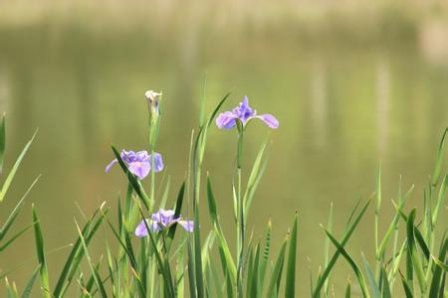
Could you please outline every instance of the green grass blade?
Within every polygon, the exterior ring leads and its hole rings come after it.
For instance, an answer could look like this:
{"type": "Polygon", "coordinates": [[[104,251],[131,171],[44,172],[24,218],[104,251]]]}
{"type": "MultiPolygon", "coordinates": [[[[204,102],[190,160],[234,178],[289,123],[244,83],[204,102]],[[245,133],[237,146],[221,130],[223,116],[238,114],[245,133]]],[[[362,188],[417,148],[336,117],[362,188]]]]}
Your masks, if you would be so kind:
{"type": "Polygon", "coordinates": [[[345,298],[350,298],[351,296],[351,286],[350,281],[347,285],[345,293],[345,298]]]}
{"type": "Polygon", "coordinates": [[[29,226],[24,228],[13,236],[2,245],[0,247],[0,253],[4,250],[16,240],[27,231],[31,228],[33,227],[33,225],[29,225],[29,226]]]}
{"type": "Polygon", "coordinates": [[[208,175],[207,180],[207,199],[209,212],[210,216],[218,241],[218,247],[221,258],[221,262],[223,267],[224,275],[228,270],[229,278],[232,282],[236,281],[237,273],[235,264],[232,258],[231,252],[223,233],[219,222],[217,213],[216,202],[212,188],[210,177],[208,175]]]}
{"type": "Polygon", "coordinates": [[[447,191],[448,187],[448,175],[445,175],[445,176],[439,190],[437,201],[433,211],[431,220],[432,226],[432,227],[436,227],[438,217],[440,212],[439,211],[440,209],[443,205],[445,201],[447,191]]]}
{"type": "Polygon", "coordinates": [[[195,268],[195,273],[197,292],[197,298],[204,298],[204,288],[203,281],[204,283],[203,272],[201,251],[200,228],[199,211],[196,203],[194,213],[194,230],[193,234],[194,242],[194,246],[195,268]]]}
{"type": "Polygon", "coordinates": [[[379,298],[381,297],[381,293],[378,285],[376,281],[375,280],[375,276],[371,267],[366,259],[364,255],[362,255],[363,262],[367,275],[367,279],[369,283],[370,287],[372,291],[372,296],[375,298],[379,298]]]}
{"type": "Polygon", "coordinates": [[[195,269],[193,251],[191,241],[188,241],[188,266],[189,286],[190,296],[191,298],[195,298],[197,297],[196,290],[196,286],[195,269]]]}
{"type": "Polygon", "coordinates": [[[2,120],[0,126],[0,175],[2,174],[4,157],[4,153],[6,148],[6,122],[5,115],[3,115],[2,120]]]}
{"type": "Polygon", "coordinates": [[[446,128],[442,136],[442,138],[439,145],[436,156],[436,160],[434,170],[432,177],[431,183],[433,186],[437,185],[442,169],[443,165],[443,158],[445,147],[445,140],[448,132],[448,128],[446,128]]]}
{"type": "Polygon", "coordinates": [[[287,267],[286,277],[285,292],[285,298],[291,297],[295,297],[296,272],[297,247],[297,240],[298,218],[298,214],[296,213],[292,229],[290,241],[289,245],[289,249],[287,267]]]}
{"type": "Polygon", "coordinates": [[[4,199],[6,194],[14,178],[16,173],[22,162],[34,139],[37,133],[37,131],[36,131],[28,143],[27,143],[19,156],[16,161],[8,175],[4,183],[0,192],[0,201],[1,203],[4,199]]]}
{"type": "MultiPolygon", "coordinates": [[[[184,181],[183,184],[182,184],[177,197],[175,208],[175,218],[177,218],[180,216],[184,198],[186,184],[184,181]]],[[[170,228],[167,235],[167,238],[171,240],[174,238],[176,230],[177,225],[174,225],[170,227],[170,228]]]]}
{"type": "Polygon", "coordinates": [[[40,178],[40,176],[38,176],[33,182],[22,197],[14,208],[9,215],[7,219],[3,225],[0,229],[0,242],[5,237],[9,229],[19,214],[23,204],[25,200],[40,178]]]}
{"type": "Polygon", "coordinates": [[[251,287],[251,293],[252,297],[258,297],[261,295],[260,288],[260,282],[259,278],[260,274],[260,245],[257,245],[254,262],[254,265],[251,280],[252,278],[251,287]]]}
{"type": "Polygon", "coordinates": [[[7,297],[10,298],[16,298],[20,297],[18,295],[17,289],[15,283],[12,283],[12,286],[9,282],[7,278],[6,281],[7,297]]]}
{"type": "Polygon", "coordinates": [[[409,283],[401,273],[400,271],[400,274],[403,287],[403,289],[407,298],[413,298],[413,292],[412,288],[409,283]]]}
{"type": "Polygon", "coordinates": [[[381,269],[380,285],[381,293],[381,298],[391,298],[391,288],[388,279],[387,274],[383,266],[381,269]]]}
{"type": "MultiPolygon", "coordinates": [[[[327,229],[324,230],[326,234],[333,244],[337,249],[343,256],[347,261],[352,268],[357,278],[364,297],[369,297],[369,295],[364,276],[359,268],[351,257],[346,251],[342,245],[337,241],[327,229]]],[[[378,297],[380,296],[376,296],[374,297],[378,297]]]]}
{"type": "MultiPolygon", "coordinates": [[[[84,255],[84,251],[82,247],[81,239],[79,236],[68,256],[55,287],[53,294],[56,297],[62,296],[65,290],[71,283],[78,269],[84,255]]],[[[90,220],[87,221],[82,230],[82,233],[86,243],[88,246],[91,241],[102,223],[105,216],[106,210],[102,210],[102,206],[96,211],[95,211],[90,220]],[[101,215],[97,217],[97,215],[101,210],[101,215]]]]}
{"type": "Polygon", "coordinates": [[[271,244],[272,224],[270,220],[269,219],[267,230],[265,235],[265,239],[264,244],[263,253],[261,257],[260,269],[259,274],[259,284],[258,282],[259,287],[258,292],[259,294],[263,293],[265,275],[266,275],[267,266],[269,262],[270,251],[271,249],[271,244]]]}
{"type": "Polygon", "coordinates": [[[280,251],[276,260],[273,271],[271,277],[267,294],[267,298],[274,298],[278,297],[283,269],[286,251],[288,241],[289,240],[285,239],[280,249],[280,251]]]}
{"type": "MultiPolygon", "coordinates": [[[[326,280],[329,276],[341,252],[336,251],[333,255],[328,264],[325,268],[321,276],[318,280],[313,293],[312,297],[315,298],[320,297],[320,292],[326,280]]],[[[368,201],[363,207],[359,213],[353,221],[349,219],[349,224],[346,230],[340,243],[342,247],[346,244],[355,230],[361,219],[365,213],[371,201],[368,201]]],[[[357,209],[357,206],[354,207],[357,209]]],[[[354,212],[351,213],[354,214],[354,212]]]]}
{"type": "Polygon", "coordinates": [[[48,270],[45,254],[44,244],[40,222],[38,218],[36,210],[33,203],[32,210],[32,214],[34,226],[35,241],[36,247],[37,258],[40,265],[40,273],[42,292],[43,297],[51,298],[50,290],[50,286],[48,270]]]}
{"type": "Polygon", "coordinates": [[[214,119],[222,106],[226,101],[229,98],[230,94],[231,93],[227,93],[221,100],[215,108],[214,110],[209,117],[207,124],[208,127],[212,124],[214,119]]]}
{"type": "Polygon", "coordinates": [[[34,271],[31,277],[26,284],[26,285],[22,293],[21,298],[29,298],[31,294],[32,290],[33,287],[38,275],[40,270],[40,266],[38,266],[34,271]]]}
{"type": "Polygon", "coordinates": [[[96,284],[102,297],[107,297],[107,294],[102,281],[98,273],[98,272],[92,262],[92,260],[89,253],[87,245],[82,232],[78,224],[78,223],[75,222],[77,230],[79,235],[86,259],[96,284]]]}
{"type": "MultiPolygon", "coordinates": [[[[442,274],[442,270],[443,268],[439,266],[436,266],[434,270],[433,277],[431,283],[429,295],[429,297],[436,297],[439,292],[441,281],[442,274]]],[[[448,247],[448,239],[444,239],[442,248],[440,250],[438,259],[442,261],[445,260],[448,247]]]]}
{"type": "Polygon", "coordinates": [[[141,200],[147,210],[149,210],[150,200],[146,193],[145,192],[141,184],[137,179],[128,169],[126,165],[122,159],[121,158],[120,154],[117,149],[113,146],[112,145],[112,150],[119,164],[123,171],[127,176],[129,182],[132,187],[137,195],[141,200]]]}
{"type": "Polygon", "coordinates": [[[408,249],[409,253],[412,263],[413,267],[415,270],[417,278],[420,288],[421,292],[424,293],[426,289],[425,280],[423,269],[419,256],[418,257],[415,242],[414,222],[415,218],[416,211],[414,208],[411,212],[408,218],[407,225],[407,233],[408,249]]]}

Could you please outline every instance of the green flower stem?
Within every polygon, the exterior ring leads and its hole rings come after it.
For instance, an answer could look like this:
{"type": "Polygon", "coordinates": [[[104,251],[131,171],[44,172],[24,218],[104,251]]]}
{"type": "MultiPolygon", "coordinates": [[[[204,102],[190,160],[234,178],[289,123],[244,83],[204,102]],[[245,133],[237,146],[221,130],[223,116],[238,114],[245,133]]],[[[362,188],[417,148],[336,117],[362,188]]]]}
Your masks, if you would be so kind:
{"type": "Polygon", "coordinates": [[[237,260],[238,258],[237,267],[237,297],[243,297],[243,283],[244,261],[245,232],[244,205],[242,194],[242,166],[243,146],[243,142],[244,130],[241,124],[242,123],[238,123],[238,131],[237,160],[237,226],[237,260]]]}

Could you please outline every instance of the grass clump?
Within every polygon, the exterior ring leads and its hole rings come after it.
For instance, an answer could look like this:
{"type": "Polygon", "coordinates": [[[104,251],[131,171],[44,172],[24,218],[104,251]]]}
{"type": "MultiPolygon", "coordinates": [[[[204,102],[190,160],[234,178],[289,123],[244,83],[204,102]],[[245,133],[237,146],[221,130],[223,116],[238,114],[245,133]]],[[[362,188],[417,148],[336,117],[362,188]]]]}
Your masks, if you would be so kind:
{"type": "MultiPolygon", "coordinates": [[[[8,280],[9,272],[2,273],[0,277],[5,286],[8,297],[29,297],[37,291],[35,284],[39,283],[40,295],[46,297],[66,297],[75,293],[81,297],[280,297],[298,297],[297,270],[297,257],[300,243],[299,214],[291,214],[292,224],[276,255],[272,251],[272,224],[268,221],[264,238],[257,242],[248,232],[248,215],[267,164],[265,156],[267,142],[262,143],[251,168],[247,171],[243,167],[245,132],[252,120],[260,120],[273,130],[279,127],[277,119],[271,114],[258,114],[250,106],[247,98],[231,111],[219,112],[229,98],[229,93],[219,101],[215,109],[205,116],[205,99],[202,100],[201,115],[198,128],[192,132],[188,167],[185,180],[180,186],[173,206],[167,206],[171,183],[162,184],[163,192],[155,192],[158,182],[157,173],[164,170],[163,155],[156,151],[162,114],[162,94],[149,90],[146,95],[149,114],[148,149],[137,152],[120,150],[112,146],[113,160],[106,170],[115,165],[121,169],[128,184],[125,198],[116,199],[117,212],[115,220],[109,213],[107,204],[103,203],[83,225],[75,223],[78,234],[56,279],[50,280],[42,226],[36,209],[33,204],[31,224],[11,235],[11,229],[20,213],[26,198],[39,179],[34,181],[0,228],[0,254],[7,254],[6,249],[28,230],[34,230],[37,264],[20,296],[16,285],[8,280]],[[237,136],[234,175],[229,183],[233,191],[233,218],[225,219],[220,216],[212,181],[212,174],[205,171],[203,167],[209,130],[213,128],[215,122],[219,129],[236,131],[237,136]],[[111,231],[115,245],[106,245],[98,260],[88,247],[97,236],[101,226],[111,231]],[[234,220],[235,248],[231,247],[229,235],[221,228],[224,220],[234,220]],[[200,218],[199,211],[206,204],[208,211],[208,218],[200,218]],[[206,232],[200,223],[207,219],[212,227],[206,232]]],[[[396,211],[391,221],[385,225],[385,233],[380,236],[380,214],[383,207],[381,170],[378,174],[375,198],[357,204],[353,209],[341,237],[336,237],[332,227],[332,206],[327,226],[323,227],[326,242],[323,246],[325,261],[318,275],[311,280],[310,296],[314,298],[331,296],[331,279],[340,258],[353,272],[356,282],[345,287],[345,296],[349,297],[357,290],[363,297],[386,298],[402,294],[408,297],[446,297],[445,286],[446,282],[448,239],[439,222],[445,202],[448,183],[448,176],[442,174],[447,130],[445,131],[437,152],[434,171],[424,191],[422,213],[416,210],[406,211],[406,203],[414,187],[403,193],[400,185],[397,197],[391,202],[396,211]],[[373,235],[375,242],[373,264],[362,255],[361,261],[346,247],[371,204],[374,205],[373,235]]],[[[0,204],[5,198],[17,171],[33,141],[34,135],[27,144],[5,179],[0,191],[0,204]]],[[[0,126],[0,170],[2,167],[5,148],[5,118],[0,126]]]]}

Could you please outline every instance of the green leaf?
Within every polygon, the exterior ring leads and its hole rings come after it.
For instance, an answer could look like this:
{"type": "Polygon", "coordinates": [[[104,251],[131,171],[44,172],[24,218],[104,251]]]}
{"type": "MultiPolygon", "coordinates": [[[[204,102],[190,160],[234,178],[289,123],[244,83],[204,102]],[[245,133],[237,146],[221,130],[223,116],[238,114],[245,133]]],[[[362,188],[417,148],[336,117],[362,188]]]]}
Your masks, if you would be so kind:
{"type": "Polygon", "coordinates": [[[351,296],[351,285],[352,284],[348,283],[346,288],[345,295],[346,298],[350,298],[351,296]]]}
{"type": "Polygon", "coordinates": [[[280,286],[284,263],[286,251],[287,243],[287,239],[285,239],[280,249],[280,251],[275,263],[275,264],[271,277],[268,290],[267,298],[274,298],[278,297],[279,290],[280,286]]]}
{"type": "Polygon", "coordinates": [[[193,253],[192,245],[191,241],[188,241],[188,247],[187,245],[188,251],[188,268],[189,284],[190,296],[191,298],[195,298],[197,297],[196,290],[196,286],[195,269],[193,253]]]}
{"type": "Polygon", "coordinates": [[[75,222],[77,229],[86,258],[95,282],[99,290],[102,297],[107,297],[107,294],[102,281],[98,273],[98,272],[92,262],[88,249],[87,244],[85,240],[82,232],[78,224],[78,223],[75,222]]]}
{"type": "Polygon", "coordinates": [[[33,141],[37,133],[37,129],[36,131],[30,140],[26,145],[17,159],[6,179],[4,183],[0,192],[0,201],[1,203],[4,199],[6,194],[12,182],[19,167],[23,160],[33,141]]]}
{"type": "Polygon", "coordinates": [[[445,200],[448,187],[448,175],[445,175],[445,176],[439,190],[437,201],[433,211],[431,220],[432,226],[433,227],[435,227],[437,222],[438,217],[440,212],[439,211],[445,200]]]}
{"type": "Polygon", "coordinates": [[[200,234],[200,230],[199,211],[196,203],[194,213],[194,229],[193,233],[194,243],[195,270],[195,274],[197,291],[197,298],[203,298],[204,296],[203,275],[202,268],[201,245],[200,234]]]}
{"type": "Polygon", "coordinates": [[[214,110],[209,117],[207,124],[208,127],[212,124],[214,119],[222,106],[226,101],[229,98],[230,94],[231,93],[227,93],[221,100],[215,108],[214,110]]]}
{"type": "Polygon", "coordinates": [[[33,227],[33,225],[29,225],[29,226],[24,228],[8,240],[1,246],[0,247],[0,252],[1,252],[7,248],[10,245],[17,239],[32,227],[33,227]]]}
{"type": "Polygon", "coordinates": [[[21,296],[21,298],[29,298],[31,294],[33,286],[38,275],[40,270],[40,266],[38,266],[34,271],[31,277],[26,284],[25,288],[21,296]]]}
{"type": "Polygon", "coordinates": [[[265,242],[261,259],[259,274],[259,280],[258,287],[259,285],[258,293],[262,294],[264,286],[264,281],[267,267],[269,260],[270,253],[271,247],[272,222],[269,220],[265,237],[265,242]]]}
{"type": "Polygon", "coordinates": [[[374,298],[379,298],[381,297],[381,293],[378,284],[376,283],[374,274],[369,264],[364,255],[362,255],[363,262],[365,269],[367,273],[367,278],[374,298]]]}
{"type": "Polygon", "coordinates": [[[417,277],[418,282],[421,290],[424,294],[426,288],[425,279],[422,265],[419,256],[417,255],[417,251],[415,245],[414,222],[416,211],[417,210],[413,209],[410,214],[408,218],[407,225],[407,233],[408,249],[409,255],[411,259],[412,265],[415,270],[417,277]]]}
{"type": "Polygon", "coordinates": [[[446,128],[444,132],[437,151],[434,171],[432,177],[431,183],[433,186],[437,185],[442,169],[443,163],[443,157],[445,145],[445,140],[448,132],[448,128],[446,128]]]}
{"type": "Polygon", "coordinates": [[[38,176],[31,185],[25,193],[11,212],[8,218],[1,228],[0,229],[0,242],[6,235],[6,234],[19,214],[19,213],[24,202],[27,197],[40,178],[40,176],[38,176]]]}
{"type": "MultiPolygon", "coordinates": [[[[329,276],[341,252],[336,251],[333,255],[328,264],[324,270],[321,277],[318,280],[313,293],[313,298],[320,297],[320,292],[326,280],[329,276]]],[[[356,228],[368,207],[371,201],[368,201],[364,206],[356,217],[352,223],[351,218],[355,214],[353,210],[350,216],[349,225],[346,230],[344,234],[340,243],[341,246],[345,246],[348,241],[356,228]]],[[[354,209],[357,209],[358,205],[357,203],[354,209]]]]}
{"type": "MultiPolygon", "coordinates": [[[[84,256],[84,250],[82,246],[81,239],[82,238],[78,237],[73,247],[68,256],[55,287],[53,294],[56,298],[57,297],[63,296],[65,291],[72,281],[76,273],[79,269],[80,264],[84,256]]],[[[90,220],[87,221],[82,230],[82,234],[85,240],[87,247],[91,241],[102,223],[105,216],[106,210],[102,210],[103,204],[100,208],[95,211],[90,220]],[[101,212],[100,216],[96,216],[100,213],[101,212]]]]}
{"type": "Polygon", "coordinates": [[[368,292],[364,276],[359,268],[348,253],[346,251],[342,245],[335,239],[327,229],[324,230],[326,234],[333,244],[337,249],[343,256],[347,261],[352,268],[357,278],[364,297],[368,297],[368,292]]]}
{"type": "Polygon", "coordinates": [[[285,293],[285,298],[291,297],[295,297],[296,272],[297,247],[297,236],[298,216],[296,212],[295,218],[292,229],[290,242],[289,244],[289,248],[287,268],[286,276],[285,293]]]}
{"type": "Polygon", "coordinates": [[[381,298],[391,298],[391,287],[388,280],[387,274],[384,268],[385,267],[381,267],[380,287],[381,291],[381,298]]]}
{"type": "Polygon", "coordinates": [[[212,188],[210,176],[207,176],[207,199],[209,212],[212,223],[214,227],[215,232],[218,239],[218,247],[221,259],[224,275],[228,270],[229,278],[233,283],[235,281],[237,276],[236,267],[234,262],[228,245],[223,233],[219,222],[217,213],[216,202],[212,188]]]}
{"type": "MultiPolygon", "coordinates": [[[[185,188],[186,184],[184,181],[179,191],[176,202],[175,209],[175,216],[173,217],[177,218],[180,216],[184,198],[185,188]]],[[[171,245],[172,241],[174,238],[177,226],[177,224],[170,226],[168,233],[167,232],[167,237],[169,240],[168,245],[167,243],[168,249],[167,249],[169,252],[171,245]]]]}
{"type": "Polygon", "coordinates": [[[141,184],[137,179],[128,169],[128,168],[124,162],[121,158],[121,156],[117,149],[113,146],[112,145],[112,150],[119,164],[123,171],[127,176],[129,182],[132,187],[137,195],[141,200],[148,211],[149,209],[149,203],[150,201],[141,184]]]}
{"type": "MultiPolygon", "coordinates": [[[[437,297],[437,295],[439,291],[441,283],[442,267],[437,265],[434,271],[430,289],[429,297],[437,297]]],[[[445,260],[448,247],[448,239],[444,239],[444,241],[442,241],[443,244],[440,250],[438,259],[441,260],[445,260]]]]}
{"type": "Polygon", "coordinates": [[[413,291],[409,283],[400,272],[401,279],[404,291],[407,298],[413,298],[413,291]]]}
{"type": "Polygon", "coordinates": [[[243,198],[245,206],[245,218],[247,218],[250,207],[257,187],[260,181],[266,167],[267,163],[266,161],[263,162],[264,153],[267,146],[268,141],[266,140],[262,145],[258,153],[254,163],[247,183],[247,187],[244,194],[243,198]]]}
{"type": "Polygon", "coordinates": [[[51,298],[50,287],[48,269],[45,254],[44,244],[40,222],[38,218],[36,210],[33,203],[32,209],[32,213],[34,226],[34,230],[36,247],[37,258],[40,265],[40,276],[41,280],[42,292],[43,297],[51,298]]]}
{"type": "Polygon", "coordinates": [[[258,291],[259,285],[259,275],[260,253],[260,244],[258,244],[255,249],[255,255],[254,257],[252,251],[251,253],[250,262],[248,276],[247,275],[248,284],[248,288],[247,286],[248,293],[247,297],[258,297],[259,295],[258,291]]]}
{"type": "Polygon", "coordinates": [[[3,115],[2,120],[0,126],[0,175],[2,174],[4,157],[4,153],[6,148],[6,122],[5,115],[3,115]]]}
{"type": "Polygon", "coordinates": [[[20,297],[18,295],[17,289],[15,283],[12,284],[12,286],[6,278],[6,282],[7,296],[9,298],[16,298],[20,297]]]}

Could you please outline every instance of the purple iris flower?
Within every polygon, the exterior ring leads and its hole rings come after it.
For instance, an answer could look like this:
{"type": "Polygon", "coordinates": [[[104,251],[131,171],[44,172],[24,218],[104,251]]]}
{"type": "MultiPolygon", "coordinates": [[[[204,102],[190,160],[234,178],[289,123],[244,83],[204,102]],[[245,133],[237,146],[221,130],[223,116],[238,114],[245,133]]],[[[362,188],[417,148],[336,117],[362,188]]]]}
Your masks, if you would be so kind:
{"type": "Polygon", "coordinates": [[[219,115],[216,120],[216,124],[220,129],[224,129],[229,130],[236,126],[236,120],[239,119],[244,126],[252,119],[256,118],[262,120],[265,124],[271,128],[275,129],[279,127],[279,123],[277,119],[273,115],[269,114],[264,114],[258,115],[256,111],[250,107],[248,98],[249,97],[245,96],[242,102],[235,108],[231,111],[224,112],[219,115]]]}
{"type": "MultiPolygon", "coordinates": [[[[163,170],[164,166],[163,161],[161,154],[157,153],[150,154],[146,151],[140,151],[138,152],[122,150],[120,154],[121,159],[125,162],[128,167],[129,171],[136,176],[141,180],[145,178],[149,174],[151,170],[155,172],[159,172],[163,170]],[[152,162],[154,164],[154,168],[152,169],[152,162]]],[[[119,162],[115,159],[109,163],[106,168],[106,172],[109,172],[113,165],[119,162]]]]}
{"type": "Polygon", "coordinates": [[[184,220],[180,217],[175,217],[175,213],[174,210],[167,210],[161,209],[157,212],[152,214],[150,219],[146,219],[142,220],[136,228],[135,233],[136,236],[141,238],[142,237],[148,236],[148,231],[145,224],[147,224],[151,232],[158,232],[173,225],[177,223],[181,225],[187,232],[193,232],[194,228],[194,222],[190,220],[184,220]]]}

